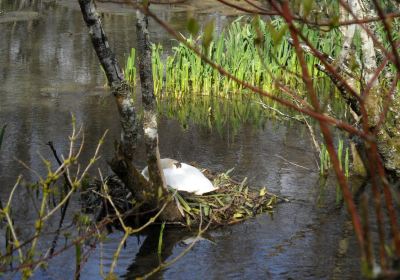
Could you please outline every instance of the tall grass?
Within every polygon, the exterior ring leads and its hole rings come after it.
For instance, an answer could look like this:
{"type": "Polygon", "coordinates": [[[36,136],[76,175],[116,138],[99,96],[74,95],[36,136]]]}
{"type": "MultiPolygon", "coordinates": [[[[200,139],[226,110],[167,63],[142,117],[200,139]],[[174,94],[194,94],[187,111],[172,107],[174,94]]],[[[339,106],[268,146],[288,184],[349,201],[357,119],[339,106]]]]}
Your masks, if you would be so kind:
{"type": "Polygon", "coordinates": [[[136,52],[135,48],[131,48],[130,54],[129,55],[127,59],[125,64],[124,73],[126,80],[130,82],[132,85],[136,85],[136,73],[137,75],[136,66],[136,52]]]}
{"type": "MultiPolygon", "coordinates": [[[[206,54],[209,58],[240,79],[269,91],[275,91],[273,80],[281,79],[289,85],[300,85],[299,77],[294,74],[288,74],[287,70],[294,73],[300,73],[299,65],[291,47],[285,35],[286,29],[281,20],[274,20],[268,23],[259,19],[255,25],[240,18],[232,23],[229,27],[211,42],[206,54]],[[263,38],[258,38],[261,33],[263,38]]],[[[167,57],[165,71],[166,78],[165,94],[180,95],[199,93],[206,95],[213,93],[217,96],[222,97],[247,93],[247,91],[243,92],[242,86],[231,80],[221,75],[214,69],[204,62],[186,46],[181,43],[173,49],[173,53],[167,57]]],[[[338,35],[335,31],[323,35],[325,39],[321,44],[321,35],[319,31],[308,29],[304,31],[313,43],[327,53],[332,55],[340,45],[336,44],[338,35]]],[[[307,62],[310,69],[314,69],[315,59],[311,56],[307,56],[307,62]]],[[[198,40],[190,37],[186,40],[192,44],[196,44],[198,40]]],[[[156,76],[155,80],[163,77],[156,76]]]]}
{"type": "MultiPolygon", "coordinates": [[[[339,161],[340,169],[341,167],[344,171],[347,178],[350,174],[349,171],[350,160],[349,157],[349,148],[344,146],[344,141],[341,139],[339,139],[337,145],[337,153],[339,161]]],[[[328,171],[332,166],[332,164],[328,153],[325,144],[321,144],[320,151],[320,174],[322,175],[326,175],[328,171]]]]}
{"type": "MultiPolygon", "coordinates": [[[[349,178],[350,174],[350,167],[349,148],[344,146],[344,141],[341,139],[339,139],[337,145],[337,153],[339,161],[340,168],[343,170],[346,177],[349,178]]],[[[320,174],[322,177],[326,177],[329,171],[332,167],[331,159],[327,150],[325,144],[321,144],[320,155],[320,174]]],[[[342,193],[338,184],[336,187],[336,202],[339,203],[342,199],[342,193]]]]}
{"type": "MultiPolygon", "coordinates": [[[[275,102],[268,99],[261,98],[247,90],[243,89],[241,85],[227,78],[204,62],[184,44],[180,43],[168,54],[160,45],[153,45],[152,65],[155,93],[158,99],[159,108],[161,113],[179,120],[184,127],[190,122],[221,131],[228,126],[235,131],[244,123],[248,123],[258,126],[262,126],[268,118],[277,118],[276,112],[259,105],[260,101],[270,107],[288,113],[288,109],[278,106],[275,102]]],[[[285,97],[275,85],[273,81],[279,81],[295,89],[302,98],[305,91],[301,78],[299,66],[295,54],[287,39],[286,28],[281,19],[277,19],[267,22],[256,18],[251,21],[243,17],[234,21],[220,34],[213,39],[207,49],[203,49],[204,53],[212,60],[240,79],[275,94],[280,97],[285,97]]],[[[303,31],[315,46],[330,55],[334,55],[340,47],[338,34],[335,30],[324,32],[303,27],[303,31]]],[[[312,70],[316,81],[317,89],[321,94],[328,95],[326,88],[330,85],[328,79],[318,72],[312,70]]],[[[125,71],[127,79],[133,83],[136,79],[136,72],[134,60],[135,53],[132,49],[125,71]]],[[[316,62],[314,57],[306,55],[308,68],[313,69],[316,62]]],[[[200,45],[200,38],[188,37],[187,41],[193,45],[200,45]]]]}

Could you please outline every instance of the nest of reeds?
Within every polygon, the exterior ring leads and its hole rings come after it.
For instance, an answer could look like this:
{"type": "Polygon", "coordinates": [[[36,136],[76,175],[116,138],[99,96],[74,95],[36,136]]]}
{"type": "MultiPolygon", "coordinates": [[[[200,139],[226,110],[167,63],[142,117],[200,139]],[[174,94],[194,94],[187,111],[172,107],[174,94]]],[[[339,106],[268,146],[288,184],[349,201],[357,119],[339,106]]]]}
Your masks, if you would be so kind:
{"type": "Polygon", "coordinates": [[[219,187],[216,191],[202,195],[197,195],[185,193],[177,193],[176,197],[184,214],[187,226],[196,225],[202,220],[208,223],[211,219],[211,225],[220,225],[233,224],[255,216],[262,213],[272,213],[274,205],[281,199],[267,191],[265,187],[258,190],[250,188],[247,183],[247,178],[241,181],[234,180],[229,174],[233,170],[220,174],[214,174],[205,168],[202,173],[213,182],[214,186],[219,187]]]}
{"type": "MultiPolygon", "coordinates": [[[[207,223],[210,222],[213,227],[224,225],[237,223],[262,213],[272,213],[274,207],[277,202],[286,200],[268,192],[265,187],[257,190],[250,188],[247,183],[247,178],[241,181],[237,181],[230,176],[231,170],[225,173],[219,174],[215,174],[206,169],[202,170],[206,177],[213,181],[214,186],[219,188],[215,191],[202,195],[197,195],[184,192],[177,192],[171,189],[174,194],[174,200],[183,216],[185,222],[179,224],[187,227],[196,226],[202,221],[207,223]]],[[[124,213],[134,208],[136,204],[131,193],[125,187],[122,181],[115,176],[110,176],[106,178],[104,183],[108,186],[108,194],[112,199],[115,206],[120,213],[124,213]]],[[[104,206],[104,200],[100,190],[102,185],[101,181],[97,181],[92,183],[86,191],[82,194],[83,208],[87,211],[96,211],[104,206]]]]}

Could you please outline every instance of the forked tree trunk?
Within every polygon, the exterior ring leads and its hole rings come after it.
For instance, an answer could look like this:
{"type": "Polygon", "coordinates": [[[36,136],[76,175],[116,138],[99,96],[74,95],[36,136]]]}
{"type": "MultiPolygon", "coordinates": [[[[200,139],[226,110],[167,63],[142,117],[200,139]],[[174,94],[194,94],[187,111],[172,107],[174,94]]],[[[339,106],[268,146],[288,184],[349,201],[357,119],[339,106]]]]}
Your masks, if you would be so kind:
{"type": "MultiPolygon", "coordinates": [[[[138,126],[134,103],[129,88],[114,54],[111,49],[93,0],[78,0],[84,20],[88,27],[94,49],[106,74],[109,85],[115,98],[119,113],[122,130],[121,139],[116,148],[115,155],[110,164],[113,171],[119,176],[126,186],[132,193],[138,202],[145,203],[150,209],[156,209],[168,199],[168,193],[162,180],[162,176],[159,170],[155,171],[158,167],[158,137],[150,144],[145,144],[148,149],[148,153],[151,173],[150,182],[145,179],[135,167],[132,162],[137,142],[138,126]],[[155,183],[151,183],[153,179],[155,183]]],[[[144,77],[142,81],[144,95],[143,98],[144,103],[148,103],[151,98],[148,88],[152,87],[152,81],[147,77],[151,76],[151,54],[148,53],[144,64],[140,75],[144,77]],[[150,64],[147,63],[150,56],[150,64]],[[143,69],[149,65],[149,69],[143,69]]],[[[165,220],[178,220],[182,217],[172,199],[160,217],[165,220]]],[[[145,120],[147,131],[146,135],[157,135],[157,126],[155,114],[152,114],[151,121],[145,120]]],[[[146,39],[144,35],[137,38],[144,41],[138,44],[145,46],[146,39]]],[[[141,51],[141,55],[146,55],[146,51],[141,51]]],[[[154,100],[151,103],[154,109],[154,100]]],[[[143,31],[139,27],[138,32],[143,31]]]]}

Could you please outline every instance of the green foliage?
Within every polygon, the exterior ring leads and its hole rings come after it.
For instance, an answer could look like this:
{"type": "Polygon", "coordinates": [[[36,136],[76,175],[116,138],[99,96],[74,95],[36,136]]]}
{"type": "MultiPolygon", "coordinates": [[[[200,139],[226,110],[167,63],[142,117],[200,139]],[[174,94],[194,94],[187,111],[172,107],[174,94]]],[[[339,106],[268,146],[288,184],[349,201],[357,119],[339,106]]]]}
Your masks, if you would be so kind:
{"type": "Polygon", "coordinates": [[[240,182],[234,180],[229,176],[232,169],[224,173],[220,174],[216,176],[209,174],[208,170],[204,170],[205,175],[211,180],[213,180],[213,185],[220,189],[212,193],[199,196],[191,194],[186,195],[175,194],[181,206],[183,212],[186,218],[186,225],[189,226],[197,224],[201,221],[206,222],[212,221],[212,226],[220,226],[226,224],[232,224],[237,223],[261,213],[272,213],[274,207],[277,202],[282,199],[270,194],[264,186],[261,190],[256,190],[249,187],[246,178],[240,182]]]}
{"type": "Polygon", "coordinates": [[[214,20],[213,20],[209,22],[205,25],[203,36],[202,35],[203,39],[202,42],[203,46],[206,50],[209,48],[210,44],[212,41],[214,36],[214,32],[215,26],[214,20]]]}
{"type": "MultiPolygon", "coordinates": [[[[337,153],[340,167],[342,170],[344,165],[344,170],[346,177],[349,177],[349,149],[347,146],[343,155],[344,144],[343,140],[339,138],[337,148],[337,153]]],[[[325,144],[321,144],[320,159],[320,174],[324,176],[327,172],[332,166],[329,153],[328,152],[325,144]]]]}
{"type": "MultiPolygon", "coordinates": [[[[179,120],[184,128],[191,122],[222,132],[229,127],[233,136],[243,123],[248,123],[261,128],[269,118],[280,118],[276,110],[288,113],[288,109],[280,107],[276,102],[261,97],[246,89],[241,84],[229,79],[206,63],[182,42],[172,49],[172,54],[166,53],[160,45],[153,46],[152,62],[155,93],[158,99],[159,111],[165,115],[179,120]]],[[[197,38],[191,37],[187,38],[187,43],[193,46],[198,46],[201,39],[204,55],[230,73],[234,75],[239,79],[281,98],[288,98],[275,86],[277,81],[295,89],[299,97],[304,97],[305,89],[300,77],[301,71],[294,51],[287,39],[287,25],[280,19],[274,19],[268,22],[255,17],[251,20],[241,17],[233,22],[222,32],[214,37],[214,22],[209,22],[204,29],[203,36],[197,38]]],[[[334,55],[340,47],[337,33],[334,29],[330,32],[322,32],[304,27],[303,32],[315,46],[330,55],[334,55]]],[[[316,85],[317,91],[323,96],[327,94],[327,88],[331,85],[329,78],[314,70],[315,58],[306,54],[307,64],[314,78],[318,78],[316,85]]],[[[191,34],[196,34],[196,21],[192,19],[188,21],[188,28],[191,34]]]]}
{"type": "MultiPolygon", "coordinates": [[[[90,169],[94,163],[99,157],[100,146],[104,141],[105,133],[99,142],[94,153],[93,158],[82,170],[76,167],[80,155],[83,149],[83,139],[81,127],[77,129],[76,124],[76,119],[72,115],[72,132],[69,138],[70,142],[69,151],[65,154],[69,155],[57,166],[52,166],[50,161],[42,157],[43,167],[47,169],[47,175],[42,177],[37,171],[33,170],[34,174],[38,175],[38,181],[33,184],[21,184],[22,176],[19,176],[9,195],[9,197],[5,207],[0,206],[0,218],[2,223],[6,223],[5,234],[5,249],[3,253],[9,254],[10,258],[0,258],[0,265],[8,264],[12,265],[18,261],[18,272],[20,272],[23,279],[31,278],[37,268],[44,268],[48,265],[47,261],[52,252],[57,244],[58,237],[62,234],[67,238],[66,228],[62,227],[64,214],[63,209],[67,209],[70,198],[81,185],[87,176],[90,169]],[[12,210],[14,204],[20,201],[13,199],[16,194],[17,189],[25,186],[36,207],[36,211],[31,223],[26,225],[26,230],[30,230],[32,235],[36,237],[25,240],[26,236],[22,235],[15,225],[12,210]],[[49,227],[54,221],[53,217],[57,216],[61,209],[61,216],[59,225],[54,236],[53,242],[48,242],[49,235],[43,233],[44,229],[49,227]],[[58,202],[50,196],[59,192],[61,183],[60,178],[64,179],[64,183],[71,187],[65,191],[58,202]],[[49,244],[49,248],[42,248],[37,244],[49,244]]],[[[89,225],[93,224],[92,219],[90,216],[79,213],[74,225],[78,232],[85,236],[86,232],[90,231],[89,225]]],[[[77,256],[76,263],[78,268],[81,261],[82,252],[80,247],[76,247],[77,256]]],[[[4,125],[1,134],[4,134],[4,125]]],[[[83,242],[81,241],[78,237],[77,242],[83,242]]],[[[81,243],[75,246],[80,246],[81,243]]]]}
{"type": "Polygon", "coordinates": [[[192,18],[190,18],[187,23],[187,28],[191,35],[193,36],[197,36],[197,35],[199,31],[200,27],[196,19],[192,18]]]}
{"type": "MultiPolygon", "coordinates": [[[[350,174],[349,148],[347,146],[344,151],[344,141],[341,139],[338,140],[337,149],[337,153],[339,161],[340,168],[343,170],[346,177],[349,178],[350,174]],[[345,151],[344,153],[342,152],[345,151]]],[[[330,156],[328,152],[325,144],[321,144],[320,157],[320,174],[321,176],[325,176],[329,173],[328,172],[332,167],[330,156]]],[[[342,198],[342,194],[339,185],[337,185],[336,188],[336,201],[339,202],[342,198]]]]}
{"type": "Polygon", "coordinates": [[[320,157],[320,175],[326,175],[331,166],[331,164],[328,151],[327,152],[326,146],[325,144],[321,144],[320,157]]]}
{"type": "Polygon", "coordinates": [[[130,54],[127,59],[126,62],[124,70],[125,78],[128,81],[133,85],[136,85],[136,67],[135,60],[136,62],[135,56],[136,52],[135,48],[131,48],[130,54]]]}
{"type": "Polygon", "coordinates": [[[161,260],[162,249],[163,243],[163,234],[165,227],[165,223],[164,221],[161,225],[161,227],[159,237],[157,253],[160,260],[161,260]]]}
{"type": "Polygon", "coordinates": [[[307,17],[310,13],[313,6],[314,0],[303,0],[303,8],[304,16],[307,17]]]}
{"type": "Polygon", "coordinates": [[[271,38],[274,45],[276,47],[280,45],[282,41],[283,37],[287,31],[288,30],[287,25],[277,26],[276,27],[273,23],[269,22],[267,25],[268,30],[271,35],[271,38]]]}

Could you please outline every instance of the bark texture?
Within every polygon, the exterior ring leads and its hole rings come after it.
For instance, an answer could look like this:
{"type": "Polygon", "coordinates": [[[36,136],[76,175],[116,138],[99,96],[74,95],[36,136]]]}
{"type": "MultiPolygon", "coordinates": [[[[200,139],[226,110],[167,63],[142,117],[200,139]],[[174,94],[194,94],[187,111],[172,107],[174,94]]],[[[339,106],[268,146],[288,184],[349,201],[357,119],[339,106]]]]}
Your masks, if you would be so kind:
{"type": "Polygon", "coordinates": [[[147,26],[148,26],[148,19],[139,11],[136,12],[137,18],[137,33],[138,55],[139,77],[140,75],[142,99],[144,114],[144,122],[143,122],[145,146],[146,146],[147,160],[150,180],[156,185],[162,188],[162,192],[166,193],[166,186],[164,177],[159,164],[160,154],[159,156],[158,141],[157,112],[156,111],[156,102],[154,94],[154,86],[152,72],[151,48],[147,26]]]}
{"type": "MultiPolygon", "coordinates": [[[[370,131],[376,131],[376,140],[379,152],[382,157],[385,167],[393,176],[400,177],[400,125],[397,120],[400,114],[394,113],[398,110],[392,110],[385,119],[385,123],[377,128],[383,109],[383,104],[386,98],[380,90],[378,86],[378,79],[372,81],[377,68],[377,59],[373,41],[371,37],[361,25],[357,24],[347,26],[341,27],[344,39],[342,51],[339,56],[336,63],[339,69],[344,66],[351,55],[352,44],[356,29],[359,30],[361,39],[362,61],[358,61],[361,71],[360,83],[361,81],[361,89],[360,93],[364,99],[364,103],[368,119],[368,124],[370,131]],[[370,88],[368,92],[362,90],[366,88],[370,88]]],[[[372,7],[369,7],[367,2],[362,0],[348,0],[346,1],[354,16],[342,9],[341,14],[342,20],[353,20],[356,18],[361,21],[364,18],[377,16],[372,7]]],[[[360,152],[368,152],[368,145],[361,141],[356,141],[356,145],[361,157],[365,163],[367,157],[360,152]]],[[[360,110],[354,107],[355,103],[348,99],[346,100],[360,117],[360,110]]],[[[396,108],[399,102],[396,97],[391,108],[396,108]]],[[[354,88],[354,83],[349,78],[348,82],[354,88]]]]}
{"type": "MultiPolygon", "coordinates": [[[[138,132],[138,125],[136,113],[133,100],[127,83],[119,66],[114,54],[111,49],[106,35],[103,29],[100,16],[98,14],[93,0],[78,0],[84,20],[88,27],[94,49],[104,70],[116,101],[120,117],[120,121],[122,129],[121,136],[121,141],[117,143],[115,155],[110,164],[111,168],[121,179],[137,200],[145,204],[144,208],[156,210],[156,208],[163,206],[159,203],[169,200],[168,193],[162,180],[162,175],[159,168],[148,169],[153,171],[150,176],[150,182],[145,179],[133,164],[134,152],[136,148],[138,132]],[[150,183],[154,179],[156,183],[150,183]]],[[[142,82],[143,92],[148,93],[152,88],[151,58],[151,52],[145,52],[147,64],[142,64],[141,74],[145,77],[151,77],[151,80],[147,78],[142,82]]],[[[170,203],[160,217],[165,220],[177,220],[182,217],[175,214],[179,211],[174,203],[170,203]]],[[[158,136],[151,144],[150,151],[155,151],[155,156],[148,152],[150,162],[157,167],[159,162],[158,147],[158,136]]],[[[147,129],[151,136],[155,129],[155,134],[157,137],[157,125],[155,115],[150,119],[154,122],[148,122],[147,129]]],[[[150,104],[155,109],[155,102],[154,95],[152,103],[148,103],[149,98],[145,95],[143,99],[146,104],[146,109],[150,104]]],[[[145,35],[137,38],[146,42],[145,35]]],[[[149,50],[150,47],[147,34],[147,42],[149,50]]],[[[144,30],[138,29],[139,33],[144,30]]]]}
{"type": "MultiPolygon", "coordinates": [[[[152,53],[148,29],[148,18],[145,16],[139,10],[136,12],[137,18],[137,25],[138,62],[141,85],[142,100],[144,112],[143,129],[144,127],[144,139],[146,148],[147,160],[150,181],[153,185],[153,194],[157,194],[154,198],[156,203],[158,204],[166,198],[170,196],[168,192],[167,187],[160,163],[160,156],[158,143],[157,106],[154,91],[154,86],[152,70],[152,53]]],[[[179,221],[183,218],[174,200],[171,200],[162,214],[162,219],[173,221],[179,221]]]]}

